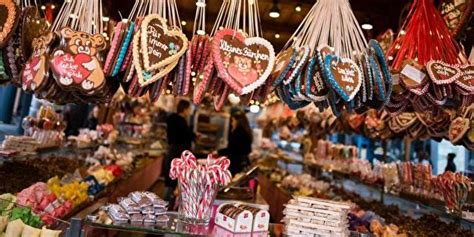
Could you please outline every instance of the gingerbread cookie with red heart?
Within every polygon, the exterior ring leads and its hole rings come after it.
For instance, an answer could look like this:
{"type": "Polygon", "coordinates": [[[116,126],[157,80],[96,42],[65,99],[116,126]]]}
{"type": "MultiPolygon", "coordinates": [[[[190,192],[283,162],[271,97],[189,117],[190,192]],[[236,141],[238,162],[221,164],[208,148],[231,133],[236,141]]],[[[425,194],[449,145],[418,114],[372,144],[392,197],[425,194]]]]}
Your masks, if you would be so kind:
{"type": "Polygon", "coordinates": [[[66,27],[59,32],[63,42],[62,45],[53,51],[52,56],[49,61],[55,79],[60,86],[67,90],[78,90],[87,93],[98,90],[100,88],[105,84],[105,76],[102,67],[102,52],[106,47],[106,42],[104,36],[100,34],[93,35],[83,32],[74,31],[70,28],[66,27]]]}
{"type": "Polygon", "coordinates": [[[45,85],[47,85],[49,74],[48,53],[50,46],[53,42],[56,36],[50,32],[49,33],[34,39],[32,44],[33,48],[33,51],[30,57],[26,62],[20,74],[21,81],[23,90],[30,91],[38,91],[43,89],[45,85]]]}
{"type": "Polygon", "coordinates": [[[247,38],[241,33],[231,29],[223,29],[218,31],[213,39],[212,51],[214,62],[220,77],[239,95],[248,94],[264,84],[272,71],[275,60],[275,55],[272,44],[263,38],[255,37],[247,38]]]}

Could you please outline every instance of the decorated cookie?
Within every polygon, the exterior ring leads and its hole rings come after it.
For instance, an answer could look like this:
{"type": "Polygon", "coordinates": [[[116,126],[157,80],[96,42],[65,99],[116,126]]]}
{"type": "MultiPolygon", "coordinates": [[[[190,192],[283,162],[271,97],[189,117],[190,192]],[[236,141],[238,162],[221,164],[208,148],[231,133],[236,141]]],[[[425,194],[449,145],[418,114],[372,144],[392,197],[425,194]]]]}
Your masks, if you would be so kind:
{"type": "Polygon", "coordinates": [[[51,33],[46,34],[34,39],[32,44],[33,48],[32,54],[25,64],[20,74],[22,86],[23,90],[30,91],[41,90],[47,83],[47,79],[49,75],[49,65],[47,62],[47,58],[49,47],[54,39],[54,34],[50,32],[51,33]]]}
{"type": "Polygon", "coordinates": [[[30,6],[23,9],[22,20],[20,25],[21,29],[20,42],[20,49],[22,60],[25,61],[29,58],[32,53],[34,47],[32,44],[34,39],[39,37],[47,32],[49,28],[49,24],[43,17],[42,19],[37,7],[30,6]]]}
{"type": "Polygon", "coordinates": [[[458,79],[462,74],[461,70],[457,67],[452,65],[450,65],[441,61],[437,61],[431,60],[433,61],[429,61],[426,65],[426,69],[428,73],[428,74],[433,82],[438,85],[445,85],[450,84],[458,79]]]}
{"type": "Polygon", "coordinates": [[[50,59],[50,64],[54,77],[59,85],[67,90],[75,90],[77,89],[86,92],[94,91],[103,86],[105,82],[104,72],[102,70],[101,61],[99,60],[101,52],[106,48],[106,42],[104,37],[100,34],[91,35],[87,33],[75,31],[65,26],[60,32],[60,36],[63,41],[63,45],[54,50],[50,59]]]}
{"type": "Polygon", "coordinates": [[[451,142],[456,143],[461,140],[468,130],[469,130],[470,126],[470,120],[466,118],[458,117],[452,121],[450,126],[449,129],[449,133],[448,135],[451,142]]]}
{"type": "Polygon", "coordinates": [[[140,32],[141,36],[141,42],[144,65],[144,69],[148,71],[159,69],[177,61],[186,51],[188,45],[188,41],[185,35],[179,29],[169,29],[165,19],[156,14],[152,14],[145,17],[142,23],[140,32]]]}
{"type": "Polygon", "coordinates": [[[352,60],[347,58],[341,58],[337,56],[327,55],[325,59],[324,68],[323,70],[328,84],[332,85],[331,86],[344,101],[348,102],[352,100],[358,92],[361,86],[361,72],[359,68],[356,63],[352,60]]]}
{"type": "Polygon", "coordinates": [[[218,31],[213,39],[212,51],[214,63],[217,69],[219,75],[237,94],[241,95],[249,93],[253,91],[263,84],[264,84],[272,71],[274,63],[275,54],[272,45],[265,39],[257,37],[247,38],[241,33],[231,29],[223,29],[218,31]]]}
{"type": "Polygon", "coordinates": [[[4,47],[9,40],[13,33],[15,28],[17,25],[19,18],[19,10],[14,1],[12,0],[0,0],[0,48],[4,47]]]}
{"type": "Polygon", "coordinates": [[[441,13],[452,35],[457,35],[462,28],[469,19],[472,13],[473,5],[474,4],[472,0],[442,0],[440,6],[441,13]]]}

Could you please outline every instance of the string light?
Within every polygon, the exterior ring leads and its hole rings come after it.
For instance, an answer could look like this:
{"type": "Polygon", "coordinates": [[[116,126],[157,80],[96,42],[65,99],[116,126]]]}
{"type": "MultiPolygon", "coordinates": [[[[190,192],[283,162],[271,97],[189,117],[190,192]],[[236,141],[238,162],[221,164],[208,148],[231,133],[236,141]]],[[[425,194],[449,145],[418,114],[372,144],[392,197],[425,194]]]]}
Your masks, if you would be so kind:
{"type": "Polygon", "coordinates": [[[54,10],[56,8],[55,4],[53,4],[50,6],[52,7],[50,8],[54,10]]]}
{"type": "Polygon", "coordinates": [[[368,23],[365,23],[361,25],[362,29],[367,30],[372,30],[373,28],[373,26],[372,25],[368,23]]]}
{"type": "Polygon", "coordinates": [[[298,3],[295,8],[296,13],[297,12],[301,12],[302,10],[301,4],[298,3]]]}
{"type": "Polygon", "coordinates": [[[186,26],[187,22],[183,20],[182,22],[181,20],[181,25],[184,26],[186,26]]]}
{"type": "Polygon", "coordinates": [[[278,39],[280,38],[280,34],[276,33],[278,34],[275,34],[275,38],[278,39]]]}
{"type": "Polygon", "coordinates": [[[45,10],[46,8],[45,4],[44,6],[43,4],[41,7],[42,10],[45,10]]]}

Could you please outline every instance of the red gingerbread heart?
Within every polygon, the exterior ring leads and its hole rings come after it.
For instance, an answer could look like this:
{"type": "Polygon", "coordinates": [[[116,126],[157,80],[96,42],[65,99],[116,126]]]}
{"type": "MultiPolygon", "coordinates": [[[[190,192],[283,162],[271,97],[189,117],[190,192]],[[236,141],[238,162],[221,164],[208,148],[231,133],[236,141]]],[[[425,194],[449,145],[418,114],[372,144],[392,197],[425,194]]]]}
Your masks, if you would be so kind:
{"type": "Polygon", "coordinates": [[[61,50],[57,50],[54,54],[51,67],[57,79],[61,85],[66,86],[73,84],[79,85],[85,80],[89,77],[92,72],[86,68],[87,63],[92,61],[91,55],[81,53],[76,55],[68,53],[65,53],[61,50]]]}
{"type": "Polygon", "coordinates": [[[213,40],[212,53],[215,65],[218,71],[219,77],[223,79],[232,89],[240,95],[247,94],[255,90],[264,83],[272,71],[275,59],[275,54],[272,45],[265,39],[257,37],[249,38],[245,38],[243,34],[231,29],[222,29],[217,32],[213,40]]]}

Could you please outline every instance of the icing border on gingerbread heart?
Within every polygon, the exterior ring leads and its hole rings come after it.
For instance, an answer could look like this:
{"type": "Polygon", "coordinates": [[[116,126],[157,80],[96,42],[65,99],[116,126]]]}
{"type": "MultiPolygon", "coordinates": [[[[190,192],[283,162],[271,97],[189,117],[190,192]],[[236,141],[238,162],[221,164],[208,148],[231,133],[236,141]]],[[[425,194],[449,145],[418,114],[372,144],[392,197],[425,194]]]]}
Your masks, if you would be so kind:
{"type": "Polygon", "coordinates": [[[160,79],[173,70],[176,65],[178,64],[179,60],[177,60],[167,65],[166,64],[164,68],[158,68],[159,72],[155,73],[154,71],[146,71],[142,66],[140,62],[140,55],[142,54],[140,51],[140,46],[141,30],[142,29],[138,30],[134,37],[133,42],[133,65],[135,69],[136,73],[138,77],[138,82],[142,88],[153,83],[160,79]],[[145,81],[144,76],[145,71],[146,72],[153,73],[153,74],[150,79],[145,81]]]}
{"type": "Polygon", "coordinates": [[[426,70],[430,78],[434,84],[439,85],[445,85],[450,84],[455,81],[460,77],[462,76],[462,72],[459,68],[454,65],[451,65],[439,60],[430,60],[426,65],[426,70]],[[434,64],[438,64],[444,67],[447,67],[456,70],[457,73],[452,76],[451,78],[444,80],[438,80],[435,75],[431,67],[434,64]]]}
{"type": "Polygon", "coordinates": [[[177,29],[169,29],[168,24],[167,26],[166,20],[157,14],[152,14],[145,17],[141,25],[140,30],[137,34],[141,34],[140,41],[143,52],[143,62],[144,70],[149,71],[159,69],[171,64],[179,59],[186,51],[188,45],[188,41],[187,37],[183,34],[181,30],[177,29]],[[165,58],[161,61],[153,65],[150,64],[149,59],[149,54],[147,44],[148,43],[147,30],[150,22],[155,19],[159,20],[163,29],[164,36],[172,37],[176,37],[180,39],[183,43],[183,45],[181,49],[171,56],[165,58]]]}
{"type": "Polygon", "coordinates": [[[217,69],[219,77],[227,83],[231,88],[234,91],[240,95],[248,94],[256,89],[260,86],[264,84],[272,72],[275,61],[275,53],[273,47],[270,42],[263,38],[257,37],[246,38],[243,34],[232,29],[226,28],[218,31],[217,32],[212,42],[212,47],[211,52],[213,55],[214,63],[217,69]],[[259,77],[253,82],[245,86],[241,87],[235,82],[237,78],[233,79],[226,70],[223,66],[223,61],[220,54],[220,42],[225,35],[232,35],[246,46],[257,45],[262,46],[268,50],[268,63],[267,67],[259,77]]]}
{"type": "Polygon", "coordinates": [[[19,19],[17,19],[19,15],[19,9],[14,2],[15,1],[9,0],[5,0],[0,2],[1,3],[6,7],[8,13],[8,17],[6,19],[5,24],[1,27],[3,28],[1,32],[0,33],[0,47],[4,46],[8,43],[9,39],[12,35],[12,33],[19,19]]]}
{"type": "Polygon", "coordinates": [[[325,57],[324,64],[323,72],[326,76],[326,78],[331,85],[332,87],[343,100],[347,102],[352,101],[359,91],[362,82],[360,77],[361,73],[361,72],[357,64],[352,60],[348,58],[341,58],[338,56],[332,55],[328,55],[325,57]],[[352,65],[357,73],[358,73],[358,82],[353,90],[350,94],[346,94],[346,93],[335,79],[333,73],[332,75],[330,67],[333,60],[336,60],[341,63],[344,64],[348,63],[352,65]]]}

